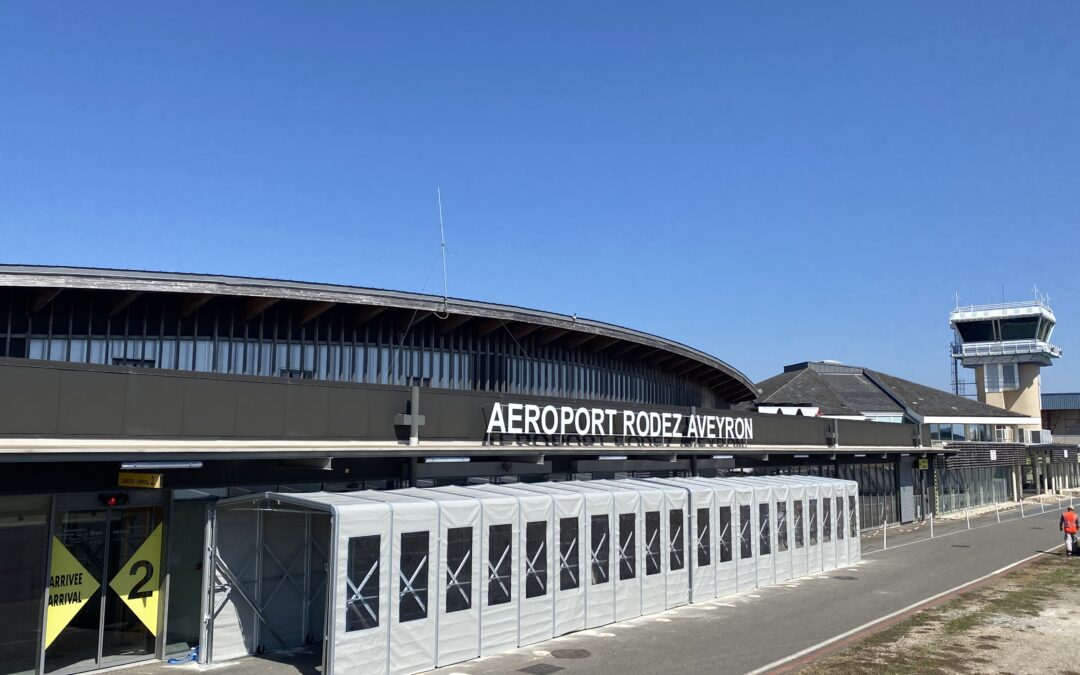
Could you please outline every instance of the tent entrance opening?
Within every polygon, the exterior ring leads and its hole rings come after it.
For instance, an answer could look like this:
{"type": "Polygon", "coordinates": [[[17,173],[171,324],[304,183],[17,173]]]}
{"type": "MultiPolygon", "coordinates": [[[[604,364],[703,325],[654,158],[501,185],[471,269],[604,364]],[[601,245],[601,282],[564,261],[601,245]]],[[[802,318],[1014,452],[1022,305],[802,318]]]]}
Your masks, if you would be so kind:
{"type": "Polygon", "coordinates": [[[203,658],[216,662],[252,655],[296,649],[299,659],[315,654],[322,662],[327,592],[327,570],[329,559],[331,518],[329,514],[294,504],[266,500],[233,504],[218,502],[213,517],[212,578],[209,585],[208,653],[203,658]]]}

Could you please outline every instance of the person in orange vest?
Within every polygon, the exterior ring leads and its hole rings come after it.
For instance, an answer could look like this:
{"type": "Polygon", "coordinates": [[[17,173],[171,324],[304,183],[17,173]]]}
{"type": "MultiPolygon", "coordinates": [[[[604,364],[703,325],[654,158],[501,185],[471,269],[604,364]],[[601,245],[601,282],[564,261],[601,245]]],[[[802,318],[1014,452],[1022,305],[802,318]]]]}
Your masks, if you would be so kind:
{"type": "Polygon", "coordinates": [[[1062,515],[1059,521],[1059,531],[1064,532],[1066,547],[1066,555],[1071,555],[1075,556],[1080,555],[1080,549],[1078,549],[1077,535],[1078,531],[1078,516],[1070,505],[1062,515]]]}

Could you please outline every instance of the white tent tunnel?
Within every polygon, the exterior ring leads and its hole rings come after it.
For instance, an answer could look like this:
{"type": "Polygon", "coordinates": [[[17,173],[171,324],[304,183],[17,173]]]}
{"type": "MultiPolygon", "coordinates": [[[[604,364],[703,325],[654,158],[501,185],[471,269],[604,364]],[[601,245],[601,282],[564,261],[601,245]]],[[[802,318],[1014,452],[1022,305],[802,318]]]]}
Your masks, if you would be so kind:
{"type": "Polygon", "coordinates": [[[246,655],[299,647],[323,641],[326,593],[326,566],[333,547],[330,541],[330,508],[311,508],[307,502],[295,503],[285,496],[274,499],[274,508],[267,508],[267,499],[259,497],[220,501],[212,514],[212,557],[207,567],[210,577],[206,583],[212,626],[204,650],[213,660],[225,660],[246,655]]]}
{"type": "Polygon", "coordinates": [[[213,512],[213,571],[205,659],[215,661],[321,643],[324,672],[415,673],[529,645],[563,634],[709,600],[858,561],[858,487],[852,482],[810,477],[761,477],[757,478],[660,478],[457,486],[343,493],[269,493],[219,501],[213,512]]]}

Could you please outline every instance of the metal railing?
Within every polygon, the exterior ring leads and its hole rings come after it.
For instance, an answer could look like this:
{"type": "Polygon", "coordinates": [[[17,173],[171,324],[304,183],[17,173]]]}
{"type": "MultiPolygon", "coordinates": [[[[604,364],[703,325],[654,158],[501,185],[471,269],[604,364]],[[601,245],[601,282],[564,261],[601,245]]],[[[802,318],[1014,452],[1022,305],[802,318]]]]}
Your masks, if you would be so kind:
{"type": "Polygon", "coordinates": [[[1046,353],[1056,356],[1061,356],[1061,348],[1043,341],[1031,339],[1011,340],[996,342],[962,343],[953,343],[952,355],[965,357],[980,356],[1015,355],[1046,353]]]}
{"type": "Polygon", "coordinates": [[[958,513],[953,513],[944,517],[931,513],[927,519],[905,524],[889,522],[884,513],[879,525],[861,531],[861,548],[864,555],[996,525],[1005,522],[1043,515],[1049,512],[1061,511],[1068,506],[1075,506],[1080,500],[1080,490],[1072,489],[1063,491],[1069,493],[1039,498],[1026,498],[1018,502],[1013,501],[997,502],[982,509],[969,507],[958,513]]]}
{"type": "Polygon", "coordinates": [[[1042,300],[1031,300],[1027,301],[1022,301],[1003,303],[962,306],[957,307],[950,313],[952,314],[1011,309],[1017,309],[1033,307],[1040,307],[1052,312],[1051,306],[1042,300]]]}

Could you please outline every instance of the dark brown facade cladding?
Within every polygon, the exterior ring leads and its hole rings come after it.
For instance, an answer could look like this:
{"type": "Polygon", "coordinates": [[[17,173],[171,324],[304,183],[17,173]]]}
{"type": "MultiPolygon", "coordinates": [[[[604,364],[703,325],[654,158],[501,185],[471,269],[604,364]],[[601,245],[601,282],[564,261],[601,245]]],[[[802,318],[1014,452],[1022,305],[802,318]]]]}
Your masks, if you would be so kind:
{"type": "Polygon", "coordinates": [[[945,458],[945,469],[959,469],[990,466],[1017,466],[1025,463],[1029,456],[1028,446],[1022,444],[1006,443],[961,443],[947,444],[945,449],[956,451],[945,458]]]}

